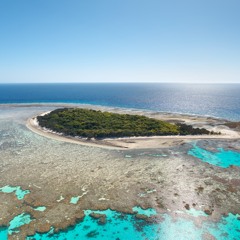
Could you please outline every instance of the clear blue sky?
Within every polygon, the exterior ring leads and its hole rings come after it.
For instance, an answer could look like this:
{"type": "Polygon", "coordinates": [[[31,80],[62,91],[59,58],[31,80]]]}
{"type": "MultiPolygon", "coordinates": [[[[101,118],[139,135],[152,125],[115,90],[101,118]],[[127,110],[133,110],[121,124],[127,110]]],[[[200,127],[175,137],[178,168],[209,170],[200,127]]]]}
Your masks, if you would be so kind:
{"type": "Polygon", "coordinates": [[[188,82],[240,82],[240,0],[63,0],[0,0],[0,83],[21,82],[93,82],[104,81],[108,82],[131,81],[188,82]]]}

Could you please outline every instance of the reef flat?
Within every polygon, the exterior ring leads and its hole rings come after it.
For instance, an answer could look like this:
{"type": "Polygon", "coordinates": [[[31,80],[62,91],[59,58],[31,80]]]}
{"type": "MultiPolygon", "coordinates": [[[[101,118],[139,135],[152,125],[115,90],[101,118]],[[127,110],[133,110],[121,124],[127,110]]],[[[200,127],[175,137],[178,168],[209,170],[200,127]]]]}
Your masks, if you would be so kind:
{"type": "Polygon", "coordinates": [[[27,123],[27,127],[31,130],[43,136],[71,143],[76,143],[91,146],[96,146],[104,148],[123,149],[135,149],[167,147],[178,145],[187,142],[198,139],[240,139],[240,134],[238,130],[227,127],[230,122],[226,120],[206,117],[186,115],[159,113],[144,111],[128,110],[119,108],[115,109],[104,107],[99,107],[87,105],[81,105],[80,108],[71,108],[57,109],[51,112],[50,111],[42,113],[39,116],[28,119],[27,123]],[[95,126],[93,130],[89,129],[90,125],[95,126]],[[130,137],[118,137],[125,134],[130,137]],[[118,129],[116,125],[126,125],[122,126],[118,129]],[[96,129],[98,125],[100,129],[96,129]],[[96,135],[101,137],[93,137],[96,135]],[[114,137],[108,137],[111,136],[117,135],[114,137]],[[41,124],[38,123],[40,119],[41,124]]]}
{"type": "MultiPolygon", "coordinates": [[[[26,127],[27,120],[44,112],[51,111],[56,108],[56,105],[14,105],[10,106],[0,106],[0,146],[1,156],[0,167],[1,171],[0,178],[0,188],[6,190],[7,186],[20,189],[26,193],[22,199],[18,199],[14,191],[10,193],[0,192],[0,224],[3,230],[0,234],[4,234],[7,230],[9,239],[22,239],[42,233],[46,234],[53,230],[56,233],[89,219],[87,210],[92,211],[110,210],[120,213],[138,217],[143,223],[154,224],[162,224],[169,218],[176,222],[180,217],[190,221],[197,230],[205,221],[213,224],[218,222],[225,217],[234,218],[234,223],[238,220],[240,212],[240,169],[237,165],[238,159],[227,167],[217,166],[212,163],[201,160],[199,156],[190,153],[196,146],[212,154],[219,153],[219,148],[239,154],[240,148],[238,132],[224,125],[226,120],[203,117],[160,114],[174,122],[177,118],[188,121],[197,126],[211,127],[213,129],[218,129],[229,138],[207,139],[185,139],[181,141],[170,138],[169,142],[178,141],[173,144],[163,144],[162,140],[168,143],[168,139],[163,139],[151,148],[151,143],[143,148],[139,147],[119,148],[104,148],[61,141],[37,134],[26,127]],[[157,213],[153,216],[144,215],[145,211],[135,214],[136,208],[145,210],[152,209],[157,213]],[[20,226],[14,223],[19,219],[23,219],[24,224],[20,226]]],[[[204,239],[210,239],[216,233],[208,231],[206,227],[206,231],[201,233],[204,239]]],[[[92,215],[98,217],[97,221],[104,225],[104,217],[92,215]]],[[[160,113],[146,112],[145,114],[155,116],[160,113]]],[[[112,111],[120,111],[119,109],[108,109],[112,111]]],[[[137,231],[143,231],[140,226],[137,231]]],[[[130,112],[123,108],[121,111],[130,112]]],[[[137,114],[143,114],[140,110],[137,114]]]]}

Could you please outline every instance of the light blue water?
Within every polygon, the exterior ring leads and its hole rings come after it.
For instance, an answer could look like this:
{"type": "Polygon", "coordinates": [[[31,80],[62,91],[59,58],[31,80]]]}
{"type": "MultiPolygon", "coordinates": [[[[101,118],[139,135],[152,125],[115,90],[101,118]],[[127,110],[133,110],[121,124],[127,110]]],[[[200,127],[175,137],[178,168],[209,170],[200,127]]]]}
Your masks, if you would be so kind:
{"type": "Polygon", "coordinates": [[[7,228],[3,227],[5,228],[1,227],[0,228],[0,239],[3,240],[7,240],[8,232],[7,228]]]}
{"type": "Polygon", "coordinates": [[[5,186],[1,188],[0,187],[0,192],[7,193],[12,193],[14,192],[18,200],[22,200],[26,194],[28,194],[31,192],[28,190],[22,190],[20,186],[15,186],[17,187],[7,186],[9,185],[5,186]]]}
{"type": "Polygon", "coordinates": [[[206,228],[208,228],[209,233],[213,235],[217,240],[227,240],[225,239],[232,240],[239,240],[240,238],[240,220],[237,219],[240,215],[234,215],[230,213],[226,218],[222,218],[222,220],[216,225],[212,224],[214,223],[205,224],[206,228]]]}
{"type": "MultiPolygon", "coordinates": [[[[202,216],[205,220],[199,228],[196,224],[195,226],[194,220],[181,217],[174,219],[168,214],[161,215],[163,221],[159,223],[148,223],[143,220],[136,219],[134,215],[128,214],[123,214],[108,209],[104,211],[96,211],[86,210],[83,222],[78,223],[73,227],[69,228],[67,231],[63,231],[56,234],[51,233],[41,234],[38,233],[31,237],[26,238],[29,240],[38,240],[57,239],[62,240],[69,239],[73,240],[82,239],[80,240],[93,239],[106,240],[113,239],[126,240],[124,239],[139,240],[143,239],[156,240],[156,239],[163,240],[204,240],[206,233],[210,234],[219,240],[238,240],[240,237],[240,221],[237,219],[239,215],[230,214],[216,223],[208,221],[208,217],[202,212],[198,211],[197,216],[194,211],[194,217],[202,216]],[[107,223],[103,225],[99,224],[98,219],[94,219],[88,215],[93,212],[96,213],[105,214],[107,218],[107,223]]],[[[148,216],[149,209],[145,212],[148,216]]],[[[150,215],[155,214],[153,210],[150,215]]],[[[143,208],[140,213],[144,213],[143,208]]]]}
{"type": "Polygon", "coordinates": [[[11,234],[15,233],[19,232],[19,228],[24,225],[29,224],[32,220],[30,215],[26,213],[23,213],[15,217],[9,222],[8,233],[9,235],[13,235],[11,234]]]}
{"type": "Polygon", "coordinates": [[[68,229],[68,231],[57,233],[59,234],[38,234],[38,233],[31,237],[28,237],[28,240],[36,240],[57,239],[62,240],[69,239],[73,240],[95,239],[107,240],[112,239],[126,239],[145,239],[147,236],[150,240],[153,232],[152,229],[154,225],[145,226],[144,221],[135,219],[134,215],[128,214],[122,214],[118,212],[109,209],[104,211],[97,211],[85,210],[85,217],[83,221],[68,229]],[[96,213],[105,214],[107,219],[107,223],[103,225],[99,224],[98,219],[94,219],[89,215],[93,212],[96,213]],[[143,238],[142,234],[147,235],[143,238]],[[139,227],[139,231],[135,228],[139,227]]]}
{"type": "Polygon", "coordinates": [[[197,158],[201,160],[210,164],[214,165],[224,168],[230,167],[228,166],[232,165],[240,167],[240,153],[238,152],[227,150],[222,149],[224,148],[220,148],[216,149],[218,150],[217,152],[213,152],[205,150],[206,149],[201,148],[196,145],[194,145],[193,148],[188,151],[188,154],[197,158]]]}
{"type": "Polygon", "coordinates": [[[33,209],[36,211],[38,211],[42,212],[46,210],[46,207],[44,206],[40,206],[33,209]]]}
{"type": "Polygon", "coordinates": [[[147,216],[149,217],[157,214],[156,210],[152,208],[147,209],[143,209],[140,207],[136,206],[132,208],[133,211],[139,213],[137,214],[142,214],[147,216]]]}
{"type": "Polygon", "coordinates": [[[75,196],[77,197],[72,197],[70,201],[71,204],[77,204],[80,198],[80,196],[75,196]]]}

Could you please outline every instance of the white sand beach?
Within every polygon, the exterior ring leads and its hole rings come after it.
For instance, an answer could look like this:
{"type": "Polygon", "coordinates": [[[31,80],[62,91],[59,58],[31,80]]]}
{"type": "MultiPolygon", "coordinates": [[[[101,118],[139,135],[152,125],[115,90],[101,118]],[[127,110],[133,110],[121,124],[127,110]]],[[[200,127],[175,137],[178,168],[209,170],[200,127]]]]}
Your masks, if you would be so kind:
{"type": "MultiPolygon", "coordinates": [[[[142,115],[153,118],[159,119],[170,122],[182,122],[191,125],[195,127],[202,127],[207,129],[211,131],[220,132],[222,133],[219,135],[205,135],[183,136],[162,136],[140,137],[111,138],[106,138],[101,140],[93,139],[89,140],[84,138],[80,138],[65,136],[47,129],[40,127],[37,120],[37,115],[32,118],[28,119],[26,126],[31,130],[36,133],[45,137],[51,138],[55,140],[84,145],[89,146],[93,146],[110,149],[137,149],[160,148],[164,148],[179,145],[193,140],[202,139],[240,139],[240,133],[229,128],[224,125],[226,120],[207,117],[165,113],[151,112],[139,111],[128,109],[115,109],[104,107],[84,105],[80,107],[95,109],[123,114],[124,113],[142,115]]],[[[38,115],[44,115],[49,113],[49,111],[38,115]]]]}

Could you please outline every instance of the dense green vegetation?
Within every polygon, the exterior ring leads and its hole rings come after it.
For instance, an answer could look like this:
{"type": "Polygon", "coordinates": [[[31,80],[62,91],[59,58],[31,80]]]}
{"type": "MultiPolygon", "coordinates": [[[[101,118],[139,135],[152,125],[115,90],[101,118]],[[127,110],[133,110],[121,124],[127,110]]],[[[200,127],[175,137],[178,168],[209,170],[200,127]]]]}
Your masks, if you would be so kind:
{"type": "Polygon", "coordinates": [[[206,134],[204,135],[211,134],[219,134],[221,133],[217,133],[212,131],[211,132],[204,128],[194,128],[190,125],[182,124],[183,123],[178,123],[176,124],[179,128],[180,135],[202,135],[206,134]]]}
{"type": "Polygon", "coordinates": [[[210,134],[206,129],[195,129],[190,126],[183,124],[176,125],[163,121],[150,118],[144,116],[112,113],[78,108],[65,108],[55,110],[48,114],[43,116],[38,116],[37,118],[41,127],[44,127],[63,134],[71,136],[78,136],[90,138],[122,137],[133,136],[145,136],[176,135],[180,134],[184,135],[189,134],[210,134]]]}

